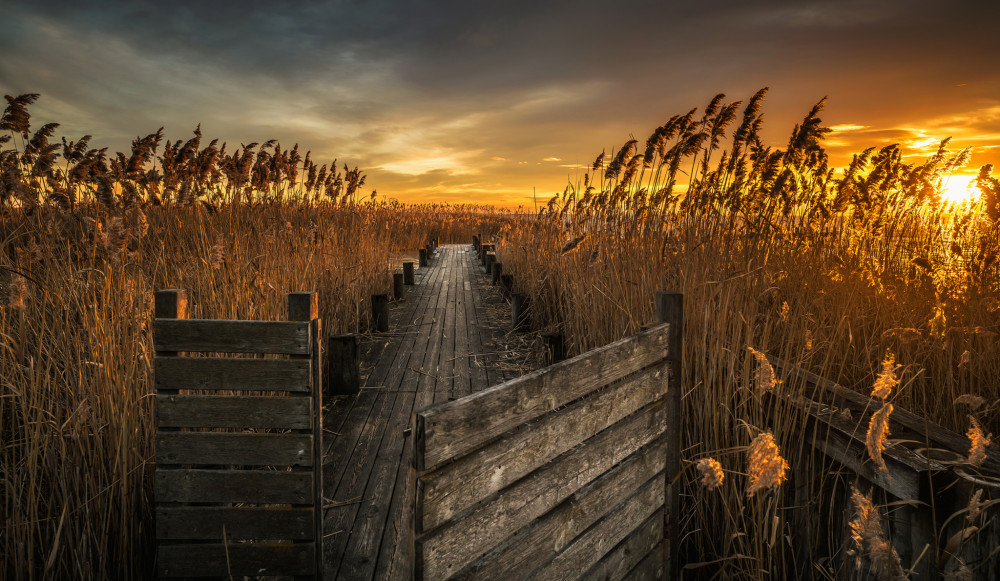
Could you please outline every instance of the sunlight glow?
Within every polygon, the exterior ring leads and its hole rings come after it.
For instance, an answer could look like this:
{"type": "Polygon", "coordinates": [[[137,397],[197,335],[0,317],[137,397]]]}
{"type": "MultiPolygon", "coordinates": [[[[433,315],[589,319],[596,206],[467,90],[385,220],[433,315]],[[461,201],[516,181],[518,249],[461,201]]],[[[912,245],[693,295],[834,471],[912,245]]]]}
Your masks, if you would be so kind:
{"type": "Polygon", "coordinates": [[[972,200],[979,196],[979,189],[974,185],[975,175],[953,175],[946,178],[943,183],[941,194],[944,201],[957,203],[961,203],[968,200],[972,200]]]}

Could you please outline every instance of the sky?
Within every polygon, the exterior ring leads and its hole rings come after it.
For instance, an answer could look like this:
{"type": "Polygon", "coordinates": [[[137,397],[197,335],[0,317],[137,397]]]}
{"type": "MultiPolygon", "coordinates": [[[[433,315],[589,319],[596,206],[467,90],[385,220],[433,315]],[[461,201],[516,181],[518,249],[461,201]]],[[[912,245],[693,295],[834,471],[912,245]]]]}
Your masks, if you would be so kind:
{"type": "Polygon", "coordinates": [[[822,121],[835,129],[826,142],[833,164],[842,165],[863,148],[900,142],[913,161],[929,156],[943,137],[953,137],[952,148],[975,147],[968,175],[986,163],[1000,164],[1000,2],[887,0],[652,2],[477,0],[450,1],[312,0],[294,3],[220,0],[191,2],[5,0],[0,26],[0,94],[41,93],[41,99],[30,108],[34,128],[52,120],[62,124],[55,134],[73,140],[92,133],[94,146],[127,152],[132,139],[165,128],[166,139],[187,139],[200,122],[205,136],[235,145],[271,139],[312,151],[313,160],[358,166],[368,174],[366,187],[404,202],[486,203],[529,207],[582,178],[582,167],[633,136],[642,140],[673,115],[704,106],[717,92],[745,102],[758,88],[768,87],[763,135],[768,144],[783,148],[794,126],[819,99],[828,97],[822,121]]]}

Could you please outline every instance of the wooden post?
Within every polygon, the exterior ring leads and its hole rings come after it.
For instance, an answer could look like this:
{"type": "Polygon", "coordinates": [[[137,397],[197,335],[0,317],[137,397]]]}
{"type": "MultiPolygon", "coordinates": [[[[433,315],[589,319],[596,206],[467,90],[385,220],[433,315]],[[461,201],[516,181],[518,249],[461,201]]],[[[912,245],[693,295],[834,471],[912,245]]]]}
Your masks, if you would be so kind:
{"type": "Polygon", "coordinates": [[[545,343],[545,350],[546,348],[545,359],[546,365],[551,365],[565,359],[565,354],[564,339],[562,333],[552,332],[550,333],[543,333],[542,337],[545,343]]]}
{"type": "Polygon", "coordinates": [[[472,243],[473,247],[477,252],[479,247],[480,241],[479,243],[479,238],[477,235],[473,235],[472,238],[472,243]]]}
{"type": "Polygon", "coordinates": [[[664,562],[665,578],[671,580],[680,580],[680,557],[679,552],[680,530],[679,523],[680,513],[681,435],[683,328],[683,293],[659,291],[656,295],[655,304],[656,320],[661,323],[669,323],[667,363],[668,361],[668,375],[666,400],[667,454],[665,472],[665,513],[664,533],[667,538],[664,544],[664,562]]]}
{"type": "Polygon", "coordinates": [[[156,292],[154,296],[154,318],[186,319],[187,315],[188,297],[185,289],[164,289],[156,292]]]}
{"type": "Polygon", "coordinates": [[[500,280],[502,289],[502,294],[506,297],[511,295],[513,291],[514,282],[513,281],[514,277],[510,274],[501,274],[500,280]]]}
{"type": "Polygon", "coordinates": [[[512,296],[512,328],[516,330],[521,330],[525,328],[527,324],[527,295],[520,293],[514,293],[512,296]]]}
{"type": "Polygon", "coordinates": [[[393,296],[394,300],[399,301],[403,297],[404,283],[404,274],[400,272],[393,274],[393,296]]]}
{"type": "Polygon", "coordinates": [[[428,264],[428,260],[427,251],[426,247],[419,249],[419,267],[426,267],[428,264]]]}
{"type": "MultiPolygon", "coordinates": [[[[290,356],[292,358],[304,358],[312,360],[312,389],[313,411],[311,432],[313,436],[313,465],[314,507],[313,522],[316,547],[321,544],[323,537],[324,506],[322,493],[323,487],[323,463],[322,392],[323,388],[322,375],[323,371],[321,346],[322,328],[318,313],[318,296],[316,292],[293,292],[288,294],[287,311],[289,321],[310,321],[310,355],[290,356]]],[[[319,575],[323,573],[323,550],[315,550],[316,568],[319,575]]]]}
{"type": "Polygon", "coordinates": [[[356,334],[343,334],[329,337],[328,341],[327,358],[329,372],[326,384],[329,395],[352,395],[359,393],[361,384],[360,373],[359,340],[356,334]]]}
{"type": "Polygon", "coordinates": [[[492,272],[492,267],[495,262],[496,256],[494,253],[491,253],[486,256],[485,272],[491,274],[492,272]]]}
{"type": "Polygon", "coordinates": [[[387,332],[389,329],[388,298],[388,294],[372,294],[372,308],[375,330],[379,332],[387,332]]]}
{"type": "Polygon", "coordinates": [[[428,262],[433,259],[433,253],[434,251],[433,246],[431,242],[428,242],[425,246],[427,257],[428,262]]]}
{"type": "Polygon", "coordinates": [[[414,285],[414,262],[408,261],[403,263],[403,269],[404,285],[414,285]]]}
{"type": "Polygon", "coordinates": [[[502,264],[498,262],[494,262],[492,269],[492,284],[497,285],[499,284],[502,271],[502,264]]]}

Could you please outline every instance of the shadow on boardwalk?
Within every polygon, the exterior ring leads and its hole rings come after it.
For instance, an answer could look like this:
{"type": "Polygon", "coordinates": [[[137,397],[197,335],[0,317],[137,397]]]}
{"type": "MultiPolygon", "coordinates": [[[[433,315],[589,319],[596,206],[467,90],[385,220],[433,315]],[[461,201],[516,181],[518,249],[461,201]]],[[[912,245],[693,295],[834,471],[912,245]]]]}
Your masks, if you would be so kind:
{"type": "Polygon", "coordinates": [[[499,384],[523,373],[509,361],[523,359],[523,355],[509,352],[504,338],[510,325],[509,308],[480,267],[471,245],[440,246],[429,267],[418,269],[415,286],[407,286],[403,300],[391,305],[389,333],[367,336],[362,343],[363,387],[359,395],[333,399],[324,418],[326,444],[324,496],[326,500],[325,541],[326,579],[408,579],[410,575],[410,524],[413,492],[409,488],[409,466],[412,452],[407,427],[414,411],[499,384]]]}

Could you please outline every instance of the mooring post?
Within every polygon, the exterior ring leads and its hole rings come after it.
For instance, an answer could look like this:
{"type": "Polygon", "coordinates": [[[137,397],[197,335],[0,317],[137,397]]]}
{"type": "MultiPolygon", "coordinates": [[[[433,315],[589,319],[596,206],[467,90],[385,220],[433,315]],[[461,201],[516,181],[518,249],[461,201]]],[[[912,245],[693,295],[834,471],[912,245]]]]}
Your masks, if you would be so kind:
{"type": "Polygon", "coordinates": [[[489,253],[486,257],[485,269],[485,273],[492,274],[492,267],[496,259],[496,255],[493,253],[489,253]]]}
{"type": "Polygon", "coordinates": [[[403,269],[404,285],[414,285],[414,262],[410,261],[405,261],[407,262],[403,262],[403,269]]]}
{"type": "Polygon", "coordinates": [[[512,296],[512,328],[515,330],[523,330],[527,325],[527,295],[520,293],[514,293],[512,296]]]}
{"type": "Polygon", "coordinates": [[[562,334],[557,332],[551,332],[541,334],[545,344],[545,359],[546,365],[551,365],[565,359],[565,355],[564,338],[562,334]]]}
{"type": "Polygon", "coordinates": [[[379,332],[387,332],[389,329],[388,302],[388,294],[372,294],[372,306],[375,328],[379,332]]]}
{"type": "Polygon", "coordinates": [[[665,475],[665,513],[664,532],[667,537],[664,547],[664,555],[665,579],[680,580],[679,532],[681,476],[681,432],[683,329],[683,293],[660,291],[656,294],[655,305],[656,318],[659,323],[669,323],[667,352],[668,374],[666,385],[666,411],[667,445],[665,475]]]}
{"type": "Polygon", "coordinates": [[[513,290],[514,283],[513,282],[514,278],[512,274],[501,274],[500,280],[502,293],[504,297],[508,297],[512,294],[513,290]]]}
{"type": "Polygon", "coordinates": [[[492,268],[492,277],[491,281],[493,285],[498,285],[499,283],[502,271],[502,264],[498,262],[494,262],[492,268]]]}
{"type": "Polygon", "coordinates": [[[359,338],[354,334],[332,335],[328,341],[327,357],[329,373],[326,384],[329,395],[352,395],[360,392],[360,371],[359,338]]]}
{"type": "Polygon", "coordinates": [[[403,297],[404,285],[404,275],[402,272],[393,273],[393,296],[394,300],[399,301],[403,297]]]}
{"type": "Polygon", "coordinates": [[[428,264],[427,252],[426,248],[419,248],[419,267],[426,267],[428,264]]]}

